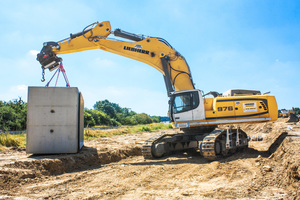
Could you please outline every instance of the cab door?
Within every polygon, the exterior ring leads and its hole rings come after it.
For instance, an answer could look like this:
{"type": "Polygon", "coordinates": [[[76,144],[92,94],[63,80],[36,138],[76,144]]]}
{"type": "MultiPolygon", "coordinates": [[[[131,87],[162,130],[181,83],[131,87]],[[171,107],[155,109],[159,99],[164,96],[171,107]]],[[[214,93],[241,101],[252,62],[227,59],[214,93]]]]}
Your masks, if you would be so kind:
{"type": "Polygon", "coordinates": [[[180,93],[176,93],[173,98],[172,111],[173,115],[173,119],[175,123],[178,122],[187,121],[186,127],[187,126],[189,126],[189,122],[192,121],[197,120],[201,120],[205,119],[205,115],[204,106],[201,94],[199,90],[195,90],[193,91],[184,92],[180,93]]]}
{"type": "Polygon", "coordinates": [[[184,92],[186,93],[182,93],[175,96],[173,104],[173,118],[175,122],[178,121],[189,121],[193,119],[192,101],[192,93],[190,92],[184,92]]]}

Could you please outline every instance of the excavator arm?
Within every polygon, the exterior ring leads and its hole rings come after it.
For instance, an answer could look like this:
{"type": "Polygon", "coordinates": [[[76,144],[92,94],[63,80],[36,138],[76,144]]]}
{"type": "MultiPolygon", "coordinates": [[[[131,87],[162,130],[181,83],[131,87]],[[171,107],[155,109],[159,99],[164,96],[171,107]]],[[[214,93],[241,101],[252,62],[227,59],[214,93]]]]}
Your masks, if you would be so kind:
{"type": "Polygon", "coordinates": [[[43,69],[48,69],[51,71],[57,68],[62,60],[58,55],[95,49],[99,49],[127,57],[147,64],[155,68],[163,74],[167,89],[168,95],[175,91],[188,90],[195,89],[190,70],[185,58],[171,46],[168,42],[161,38],[153,37],[147,37],[126,32],[119,29],[112,31],[111,28],[110,22],[106,21],[99,23],[97,22],[90,25],[83,29],[83,31],[75,34],[70,34],[70,37],[58,42],[46,42],[40,53],[37,55],[37,59],[41,64],[43,69]],[[116,37],[124,38],[130,41],[123,41],[107,38],[112,34],[116,37]]]}

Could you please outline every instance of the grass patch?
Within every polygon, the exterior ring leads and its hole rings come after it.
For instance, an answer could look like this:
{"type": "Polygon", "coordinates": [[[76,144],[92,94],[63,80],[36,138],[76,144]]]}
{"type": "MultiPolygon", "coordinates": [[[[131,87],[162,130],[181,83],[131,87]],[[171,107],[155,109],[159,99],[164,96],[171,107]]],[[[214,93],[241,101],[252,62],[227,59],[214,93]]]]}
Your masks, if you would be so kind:
{"type": "MultiPolygon", "coordinates": [[[[109,137],[117,135],[124,135],[128,133],[133,133],[148,132],[166,129],[171,129],[172,125],[170,124],[156,123],[152,124],[144,125],[129,126],[119,129],[99,130],[95,130],[89,129],[85,130],[84,139],[86,140],[90,140],[98,138],[109,137]]],[[[2,151],[7,147],[26,147],[26,134],[9,134],[3,133],[5,134],[0,134],[0,151],[2,151]]]]}
{"type": "Polygon", "coordinates": [[[161,123],[153,123],[155,124],[144,125],[128,126],[124,128],[119,129],[101,130],[95,130],[89,129],[85,130],[84,140],[92,140],[98,138],[109,137],[117,135],[124,135],[128,133],[133,133],[148,132],[160,130],[164,129],[168,129],[172,128],[172,125],[170,124],[166,124],[168,125],[161,123]]]}
{"type": "Polygon", "coordinates": [[[26,145],[26,134],[14,134],[16,135],[9,134],[3,133],[5,134],[0,134],[0,145],[6,147],[25,147],[26,145]]]}
{"type": "Polygon", "coordinates": [[[86,140],[92,140],[97,138],[110,137],[116,135],[122,135],[127,134],[127,131],[123,129],[106,130],[97,130],[87,129],[86,131],[85,129],[84,138],[86,140]]]}

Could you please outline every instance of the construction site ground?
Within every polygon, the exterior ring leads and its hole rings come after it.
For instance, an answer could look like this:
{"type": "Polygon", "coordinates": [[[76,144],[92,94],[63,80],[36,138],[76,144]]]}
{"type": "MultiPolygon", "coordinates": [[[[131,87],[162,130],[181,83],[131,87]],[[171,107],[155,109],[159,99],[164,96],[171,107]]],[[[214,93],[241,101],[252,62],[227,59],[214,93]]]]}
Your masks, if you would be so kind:
{"type": "MultiPolygon", "coordinates": [[[[160,132],[137,133],[97,139],[90,141],[85,141],[85,146],[78,154],[56,155],[27,155],[24,148],[8,148],[0,153],[0,199],[300,199],[300,125],[295,123],[285,123],[286,119],[280,119],[276,122],[240,125],[242,129],[253,139],[262,137],[262,141],[250,141],[249,148],[228,157],[211,162],[205,160],[197,151],[181,152],[159,159],[145,160],[141,155],[142,142],[160,132]]],[[[170,133],[177,130],[163,130],[170,133]]]]}

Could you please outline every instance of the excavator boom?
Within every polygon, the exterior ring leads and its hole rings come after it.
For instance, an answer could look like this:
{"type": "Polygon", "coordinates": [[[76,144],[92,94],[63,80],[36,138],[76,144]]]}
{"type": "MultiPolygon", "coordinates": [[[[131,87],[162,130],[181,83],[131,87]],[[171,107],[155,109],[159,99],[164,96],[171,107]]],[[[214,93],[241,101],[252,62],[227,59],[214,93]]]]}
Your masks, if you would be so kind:
{"type": "Polygon", "coordinates": [[[177,91],[194,89],[194,85],[189,67],[184,57],[171,46],[168,42],[161,38],[153,37],[145,37],[123,31],[119,29],[112,31],[111,28],[110,23],[108,21],[100,23],[96,22],[87,27],[81,32],[75,34],[71,34],[69,38],[63,40],[58,42],[46,42],[43,48],[36,58],[41,64],[44,69],[52,70],[56,68],[61,60],[57,55],[77,52],[95,49],[99,49],[143,62],[153,67],[162,73],[165,80],[168,93],[169,94],[175,90],[177,91]],[[132,41],[123,41],[107,38],[111,34],[132,41]]]}

